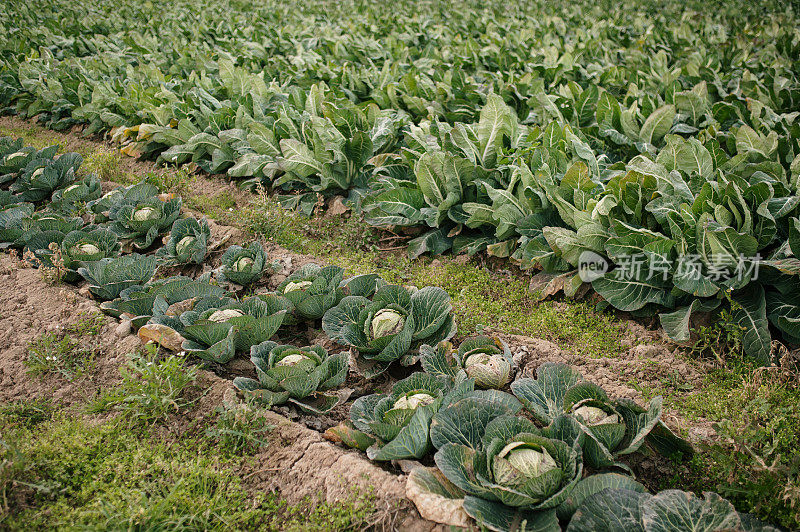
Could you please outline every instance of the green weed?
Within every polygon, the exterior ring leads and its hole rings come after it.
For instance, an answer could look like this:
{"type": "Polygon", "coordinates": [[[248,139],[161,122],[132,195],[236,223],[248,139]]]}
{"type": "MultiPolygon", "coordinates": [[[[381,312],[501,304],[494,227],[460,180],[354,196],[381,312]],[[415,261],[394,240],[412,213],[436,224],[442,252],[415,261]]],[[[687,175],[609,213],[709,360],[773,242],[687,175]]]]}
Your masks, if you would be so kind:
{"type": "Polygon", "coordinates": [[[328,503],[310,498],[297,505],[289,505],[274,494],[249,495],[235,471],[238,460],[221,458],[199,441],[188,437],[173,441],[164,441],[116,423],[95,424],[62,416],[31,429],[20,429],[10,435],[10,442],[0,448],[0,494],[15,491],[15,497],[7,497],[8,511],[0,517],[0,528],[11,530],[50,530],[54,529],[183,531],[188,530],[266,530],[270,531],[355,530],[366,528],[375,511],[373,495],[354,492],[341,503],[328,503]]]}
{"type": "Polygon", "coordinates": [[[236,455],[251,454],[268,445],[266,438],[267,434],[274,428],[266,419],[263,414],[264,411],[256,402],[249,401],[244,403],[224,403],[215,409],[215,425],[206,429],[206,436],[215,442],[219,450],[236,455]]]}
{"type": "Polygon", "coordinates": [[[127,365],[120,370],[122,381],[116,388],[104,391],[89,404],[87,410],[90,414],[114,410],[120,412],[123,418],[133,424],[150,425],[166,419],[171,414],[187,407],[192,403],[186,396],[187,388],[197,380],[197,368],[193,366],[186,366],[182,358],[175,355],[160,357],[153,346],[147,346],[144,352],[131,355],[127,365]]]}
{"type": "Polygon", "coordinates": [[[91,173],[95,173],[102,181],[113,181],[120,182],[120,176],[122,173],[120,170],[120,163],[121,159],[120,154],[116,151],[97,149],[86,156],[83,163],[82,168],[91,173]]]}
{"type": "Polygon", "coordinates": [[[229,223],[236,212],[238,208],[235,199],[225,190],[213,195],[201,195],[191,194],[184,198],[186,206],[192,209],[199,211],[221,223],[229,223]]]}
{"type": "Polygon", "coordinates": [[[66,329],[68,333],[84,337],[88,337],[97,336],[101,331],[106,322],[106,318],[103,314],[96,312],[85,312],[78,315],[83,317],[78,323],[71,325],[66,329]]]}
{"type": "Polygon", "coordinates": [[[726,366],[713,371],[707,376],[705,385],[695,393],[675,396],[669,402],[684,416],[693,420],[703,419],[714,420],[718,443],[704,446],[701,453],[695,457],[685,474],[672,479],[666,487],[678,487],[697,491],[714,490],[731,500],[740,510],[753,512],[765,519],[796,530],[800,524],[800,456],[796,451],[800,444],[800,391],[797,374],[792,371],[781,372],[775,369],[758,368],[743,358],[728,357],[726,366]]]}
{"type": "Polygon", "coordinates": [[[28,345],[28,355],[25,363],[30,374],[37,376],[43,376],[47,374],[57,374],[67,380],[74,380],[82,376],[92,367],[96,354],[94,350],[85,346],[67,334],[59,334],[48,332],[39,336],[28,345]]]}
{"type": "Polygon", "coordinates": [[[185,195],[190,191],[191,185],[195,182],[196,177],[188,165],[183,166],[169,167],[158,171],[148,172],[145,177],[145,181],[156,186],[162,194],[168,192],[185,195]]]}
{"type": "Polygon", "coordinates": [[[0,405],[0,428],[6,431],[16,427],[25,427],[30,428],[48,420],[52,417],[55,407],[48,398],[12,402],[0,405]]]}

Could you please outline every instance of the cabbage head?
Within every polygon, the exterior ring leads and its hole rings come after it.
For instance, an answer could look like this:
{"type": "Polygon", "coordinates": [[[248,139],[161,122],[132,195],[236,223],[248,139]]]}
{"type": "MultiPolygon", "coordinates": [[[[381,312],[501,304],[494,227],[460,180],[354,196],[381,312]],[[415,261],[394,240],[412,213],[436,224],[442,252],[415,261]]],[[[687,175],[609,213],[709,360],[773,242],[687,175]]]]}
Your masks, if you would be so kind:
{"type": "Polygon", "coordinates": [[[305,411],[319,414],[327,412],[340,403],[343,397],[333,393],[323,393],[344,384],[348,369],[348,356],[346,352],[330,355],[320,346],[297,347],[289,345],[279,345],[271,340],[251,347],[251,360],[255,367],[257,380],[239,377],[234,380],[234,385],[248,395],[253,395],[270,405],[278,405],[291,402],[305,411]]]}
{"type": "Polygon", "coordinates": [[[122,239],[129,239],[137,249],[143,250],[152,246],[158,236],[166,232],[180,215],[181,201],[180,197],[171,197],[163,199],[157,196],[134,201],[126,201],[110,207],[109,216],[111,223],[109,227],[122,239]]]}
{"type": "Polygon", "coordinates": [[[254,242],[244,248],[237,245],[230,246],[223,255],[221,259],[222,265],[220,279],[221,282],[232,283],[243,286],[247,286],[260,280],[263,274],[271,269],[271,265],[267,263],[267,255],[260,243],[254,242]]]}
{"type": "Polygon", "coordinates": [[[435,347],[425,344],[420,349],[422,366],[426,372],[450,378],[469,378],[474,379],[476,387],[482,389],[501,388],[510,382],[514,365],[512,356],[508,347],[501,339],[484,336],[479,336],[464,340],[456,351],[448,340],[441,342],[435,347]]]}
{"type": "Polygon", "coordinates": [[[211,235],[209,225],[205,219],[198,220],[194,218],[180,218],[173,223],[167,242],[155,253],[161,263],[168,265],[201,264],[207,255],[207,248],[211,235]]]}
{"type": "Polygon", "coordinates": [[[329,337],[342,344],[351,346],[360,356],[360,369],[367,378],[380,374],[393,362],[398,360],[406,366],[417,362],[416,352],[423,343],[435,344],[452,337],[456,331],[449,295],[441,288],[429,287],[419,289],[394,285],[387,285],[379,288],[371,300],[362,296],[347,296],[335,307],[326,312],[322,321],[323,328],[329,337]]]}
{"type": "Polygon", "coordinates": [[[376,443],[367,450],[368,457],[373,460],[418,459],[426,455],[431,449],[429,429],[431,419],[441,406],[449,387],[446,382],[433,376],[418,372],[396,383],[389,394],[376,394],[360,397],[353,403],[350,413],[351,422],[356,429],[374,438],[376,443]]]}

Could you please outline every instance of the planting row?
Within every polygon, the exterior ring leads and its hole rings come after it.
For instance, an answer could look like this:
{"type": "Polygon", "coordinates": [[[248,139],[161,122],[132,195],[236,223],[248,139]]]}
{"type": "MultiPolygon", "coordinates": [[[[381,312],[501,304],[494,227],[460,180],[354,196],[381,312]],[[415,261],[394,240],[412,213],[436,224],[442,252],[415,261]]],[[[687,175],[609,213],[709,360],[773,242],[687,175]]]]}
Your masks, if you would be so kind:
{"type": "Polygon", "coordinates": [[[490,529],[590,530],[609,519],[620,519],[626,529],[668,526],[676,519],[721,528],[771,530],[712,493],[701,499],[677,490],[650,496],[624,461],[629,455],[656,452],[672,459],[687,458],[694,450],[661,421],[662,398],[656,397],[644,408],[630,400],[616,399],[563,363],[540,365],[536,378],[512,378],[518,372],[508,347],[496,338],[478,337],[463,340],[457,349],[448,341],[457,333],[448,294],[439,288],[390,285],[374,274],[345,278],[342,268],[309,264],[294,272],[272,292],[258,292],[259,281],[274,268],[260,244],[232,245],[222,254],[219,268],[197,276],[156,277],[158,267],[197,271],[214,246],[207,221],[181,216],[181,198],[160,194],[146,182],[103,194],[96,176],[81,176],[78,154],[56,155],[56,146],[37,151],[5,137],[0,140],[4,156],[0,237],[4,246],[23,250],[24,258],[56,280],[85,283],[105,313],[129,319],[141,337],[220,365],[249,352],[257,379],[237,378],[233,383],[243,394],[269,407],[289,403],[312,415],[327,412],[348,398],[342,387],[352,366],[368,378],[382,373],[392,364],[423,367],[393,385],[390,393],[361,396],[350,406],[350,421],[328,430],[328,437],[364,451],[371,460],[424,460],[432,454],[437,468],[414,468],[409,479],[409,494],[425,517],[454,525],[468,525],[467,515],[490,529]],[[332,340],[351,349],[331,355],[323,346],[280,345],[272,339],[302,324],[319,325],[332,340]]]}
{"type": "Polygon", "coordinates": [[[92,1],[79,5],[53,0],[45,10],[15,4],[4,22],[10,31],[0,37],[0,106],[59,129],[85,123],[87,132],[110,132],[126,152],[177,164],[192,162],[207,172],[225,174],[249,187],[264,186],[284,195],[284,205],[312,213],[321,195],[346,194],[371,225],[422,232],[408,243],[410,255],[487,252],[554,275],[567,296],[585,294],[588,283],[611,307],[640,316],[659,315],[665,332],[677,342],[689,341],[694,315],[726,310],[744,331],[744,351],[765,365],[772,360],[772,338],[795,344],[800,338],[798,184],[800,180],[800,127],[798,116],[796,14],[777,3],[723,6],[714,12],[636,2],[598,8],[590,3],[474,3],[454,11],[408,1],[390,6],[275,3],[229,6],[227,2],[177,2],[165,11],[160,6],[92,1]]]}

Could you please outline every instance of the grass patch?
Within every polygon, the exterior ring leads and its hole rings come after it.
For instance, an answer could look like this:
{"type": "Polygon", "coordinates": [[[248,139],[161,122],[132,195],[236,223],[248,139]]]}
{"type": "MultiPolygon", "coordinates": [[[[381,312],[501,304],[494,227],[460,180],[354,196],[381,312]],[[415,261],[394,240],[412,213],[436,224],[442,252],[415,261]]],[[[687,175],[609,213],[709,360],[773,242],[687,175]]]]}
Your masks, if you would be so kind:
{"type": "MultiPolygon", "coordinates": [[[[674,487],[699,492],[711,489],[729,499],[741,511],[749,511],[768,521],[792,529],[800,528],[800,455],[796,452],[800,444],[800,388],[797,374],[793,372],[780,372],[757,367],[745,359],[729,357],[725,366],[709,372],[701,389],[689,394],[668,394],[669,405],[690,421],[713,420],[719,443],[705,445],[683,473],[667,481],[663,488],[674,487]]],[[[650,395],[666,390],[650,390],[650,395]]]]}
{"type": "Polygon", "coordinates": [[[283,210],[276,201],[263,194],[249,206],[236,212],[235,222],[254,235],[268,239],[293,252],[314,255],[324,262],[346,268],[350,274],[377,272],[389,282],[422,286],[434,285],[442,287],[451,296],[460,334],[467,335],[479,332],[486,326],[509,332],[543,338],[557,343],[582,355],[593,357],[614,356],[627,348],[619,343],[624,325],[612,316],[595,311],[590,304],[577,301],[557,301],[536,302],[529,291],[527,278],[504,272],[495,272],[476,263],[477,259],[466,263],[460,258],[448,256],[410,260],[404,254],[379,251],[380,235],[356,217],[317,217],[309,219],[283,210]]]}
{"type": "Polygon", "coordinates": [[[120,170],[120,163],[121,159],[120,155],[117,151],[103,150],[99,149],[88,154],[84,159],[82,167],[89,173],[95,173],[102,181],[113,181],[118,182],[126,180],[121,178],[124,174],[120,170]]]}
{"type": "Polygon", "coordinates": [[[221,191],[213,196],[192,194],[183,198],[185,205],[189,208],[200,212],[207,216],[212,218],[221,223],[231,223],[232,219],[232,215],[238,208],[235,200],[227,191],[221,191]]]}
{"type": "Polygon", "coordinates": [[[4,136],[23,139],[26,146],[31,146],[39,150],[56,144],[60,146],[59,153],[63,153],[65,151],[59,136],[48,130],[38,126],[31,124],[23,127],[19,126],[0,126],[0,136],[4,136]]]}
{"type": "Polygon", "coordinates": [[[340,504],[316,504],[311,500],[296,506],[288,505],[273,494],[248,495],[235,471],[237,460],[221,458],[210,452],[204,441],[187,438],[172,442],[158,441],[138,431],[112,423],[97,425],[61,415],[52,421],[41,424],[35,430],[20,428],[11,433],[8,448],[14,447],[14,468],[0,469],[0,483],[5,477],[7,511],[0,516],[0,528],[16,530],[77,529],[102,530],[299,530],[334,530],[357,529],[374,512],[369,496],[355,496],[340,504]]]}
{"type": "Polygon", "coordinates": [[[29,400],[8,403],[0,405],[0,427],[4,431],[19,427],[31,428],[43,422],[50,420],[56,408],[49,399],[33,399],[29,400]]]}
{"type": "Polygon", "coordinates": [[[50,374],[58,375],[67,380],[73,381],[83,376],[92,369],[96,355],[95,338],[101,331],[105,323],[105,319],[102,314],[91,312],[82,314],[82,318],[76,323],[56,332],[43,333],[30,342],[28,346],[28,355],[25,363],[30,374],[41,377],[50,374]]]}
{"type": "Polygon", "coordinates": [[[173,193],[185,196],[190,193],[191,186],[196,180],[196,176],[192,172],[189,165],[177,167],[173,166],[157,171],[148,172],[144,179],[147,182],[157,187],[160,193],[173,193]]]}

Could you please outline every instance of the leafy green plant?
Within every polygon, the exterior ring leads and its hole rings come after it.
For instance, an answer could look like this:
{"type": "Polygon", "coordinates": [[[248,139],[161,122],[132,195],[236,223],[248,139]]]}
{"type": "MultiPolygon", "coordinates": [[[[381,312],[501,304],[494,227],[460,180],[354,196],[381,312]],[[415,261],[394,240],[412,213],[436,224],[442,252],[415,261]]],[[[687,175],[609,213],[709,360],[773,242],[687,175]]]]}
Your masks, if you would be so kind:
{"type": "Polygon", "coordinates": [[[80,181],[65,188],[59,189],[53,192],[51,200],[51,207],[54,211],[72,215],[80,215],[84,213],[86,209],[86,204],[99,198],[102,194],[100,180],[93,174],[88,177],[80,181]]]}
{"type": "Polygon", "coordinates": [[[331,266],[321,267],[316,264],[311,263],[303,266],[291,275],[277,287],[276,292],[287,298],[293,304],[293,313],[304,320],[314,320],[322,318],[326,311],[338,304],[345,295],[371,297],[375,292],[381,282],[375,274],[357,276],[343,281],[344,269],[337,266],[331,266]]]}
{"type": "Polygon", "coordinates": [[[152,256],[143,256],[136,253],[115,258],[103,258],[99,260],[84,263],[84,266],[77,269],[77,273],[89,283],[89,289],[96,298],[106,301],[116,299],[122,291],[135,285],[144,284],[152,278],[156,269],[156,258],[152,256]]]}
{"type": "Polygon", "coordinates": [[[555,427],[569,439],[574,438],[580,441],[584,460],[591,468],[617,467],[628,468],[618,461],[620,457],[636,452],[646,443],[666,456],[690,456],[693,452],[691,445],[672,433],[661,420],[662,410],[662,397],[652,398],[647,408],[643,408],[630,400],[621,399],[611,400],[599,386],[584,380],[578,371],[564,364],[556,363],[546,363],[537,368],[537,379],[518,379],[511,386],[513,392],[535,419],[544,425],[555,427]]]}
{"type": "Polygon", "coordinates": [[[181,197],[171,197],[164,199],[156,197],[141,199],[137,201],[127,201],[111,206],[108,217],[111,221],[110,229],[118,235],[121,239],[130,240],[137,249],[144,250],[152,246],[158,236],[166,232],[180,215],[181,203],[181,197]]]}
{"type": "MultiPolygon", "coordinates": [[[[373,460],[386,460],[415,458],[419,459],[426,455],[431,449],[429,430],[431,419],[445,401],[445,396],[450,389],[447,383],[432,376],[422,373],[416,373],[394,384],[390,394],[375,394],[358,398],[353,404],[350,411],[350,419],[354,428],[373,440],[374,444],[366,449],[368,457],[373,460]]],[[[364,436],[352,435],[354,439],[364,441],[364,436]]],[[[469,391],[468,387],[462,391],[469,391]]]]}
{"type": "Polygon", "coordinates": [[[71,185],[76,179],[75,172],[82,162],[82,157],[75,153],[68,153],[55,158],[34,158],[27,164],[11,187],[12,192],[17,193],[23,201],[32,202],[38,202],[49,199],[52,193],[57,190],[71,185]]]}
{"type": "Polygon", "coordinates": [[[220,278],[221,282],[234,283],[243,286],[247,286],[259,281],[263,274],[273,268],[273,265],[269,264],[267,255],[260,243],[254,242],[244,248],[237,245],[230,246],[223,255],[221,259],[222,264],[220,278]]]}
{"type": "Polygon", "coordinates": [[[88,411],[93,413],[114,410],[120,412],[124,419],[133,424],[151,425],[165,420],[172,414],[189,406],[192,401],[185,395],[189,388],[197,380],[197,367],[187,366],[182,358],[175,355],[160,357],[155,348],[147,346],[144,351],[130,355],[127,365],[119,370],[123,381],[116,387],[102,392],[88,407],[88,411]]]}
{"type": "Polygon", "coordinates": [[[668,490],[652,495],[621,488],[614,488],[604,490],[586,499],[575,513],[567,528],[567,532],[595,531],[612,523],[621,529],[632,532],[669,529],[675,527],[678,522],[683,529],[724,530],[745,530],[757,532],[774,532],[778,529],[762,522],[748,514],[738,513],[730,502],[712,492],[706,492],[702,499],[690,493],[677,490],[668,490]]]}
{"type": "MultiPolygon", "coordinates": [[[[24,248],[34,252],[40,249],[47,249],[51,243],[61,244],[65,234],[83,227],[84,223],[81,218],[65,216],[46,209],[27,214],[23,211],[18,213],[13,212],[17,209],[5,209],[12,215],[7,228],[10,234],[10,242],[13,247],[24,248]]],[[[21,203],[16,207],[23,207],[29,204],[21,203]]]]}
{"type": "Polygon", "coordinates": [[[205,219],[198,220],[194,218],[180,218],[173,223],[169,238],[165,243],[156,253],[160,263],[168,265],[201,264],[206,257],[208,245],[211,235],[209,226],[205,219]]]}
{"type": "Polygon", "coordinates": [[[119,187],[105,194],[99,198],[87,203],[87,208],[90,213],[94,215],[94,221],[98,223],[110,222],[111,209],[118,209],[125,205],[135,205],[140,202],[153,200],[158,197],[159,192],[158,188],[146,182],[141,182],[125,187],[119,187]]]}
{"type": "Polygon", "coordinates": [[[18,242],[24,234],[26,230],[26,221],[30,219],[34,210],[34,206],[29,203],[15,203],[0,209],[0,247],[7,248],[12,245],[16,245],[16,247],[21,247],[18,242]]]}
{"type": "Polygon", "coordinates": [[[221,300],[222,305],[215,306],[211,297],[207,302],[181,314],[179,321],[172,319],[156,321],[175,328],[186,340],[183,344],[183,349],[188,353],[203,359],[220,363],[231,361],[237,352],[249,351],[251,347],[269,340],[281,326],[287,311],[277,298],[265,299],[257,297],[251,297],[240,302],[227,303],[221,300]]]}
{"type": "Polygon", "coordinates": [[[35,234],[28,240],[27,247],[31,250],[44,267],[54,267],[54,256],[57,252],[61,261],[61,266],[66,269],[64,280],[68,282],[75,282],[81,278],[76,270],[85,264],[107,258],[114,258],[119,256],[121,247],[115,234],[106,229],[99,228],[91,230],[79,229],[65,234],[54,231],[45,231],[35,234]],[[55,251],[51,248],[54,244],[56,247],[55,251]]]}
{"type": "Polygon", "coordinates": [[[363,360],[362,371],[369,378],[384,372],[392,362],[399,360],[403,365],[412,365],[418,357],[410,353],[418,350],[423,343],[437,343],[450,338],[456,333],[456,326],[452,316],[452,308],[448,294],[440,288],[428,287],[419,290],[396,285],[387,285],[379,288],[371,300],[362,296],[347,296],[335,307],[326,312],[322,321],[323,328],[329,337],[344,345],[349,345],[356,349],[363,360]]]}
{"type": "Polygon", "coordinates": [[[0,185],[5,185],[16,180],[19,174],[26,165],[35,158],[53,159],[58,149],[57,147],[49,147],[46,152],[40,153],[33,147],[25,146],[22,138],[15,139],[8,137],[3,137],[0,141],[0,185]]]}
{"type": "MultiPolygon", "coordinates": [[[[491,530],[506,532],[518,529],[524,522],[526,528],[554,531],[560,530],[559,519],[569,520],[576,507],[576,500],[611,487],[623,487],[639,491],[646,491],[630,477],[613,473],[598,474],[582,478],[583,466],[580,439],[562,433],[558,427],[540,429],[530,420],[512,415],[520,406],[496,392],[484,392],[463,398],[437,413],[431,428],[431,439],[438,450],[435,456],[437,466],[444,476],[456,489],[446,490],[449,499],[463,499],[462,504],[466,513],[491,530]]],[[[441,482],[427,483],[425,490],[442,495],[441,482]]]]}
{"type": "Polygon", "coordinates": [[[311,413],[320,414],[329,411],[342,402],[343,396],[333,393],[322,393],[344,384],[348,369],[348,355],[345,351],[331,356],[322,346],[312,346],[300,348],[288,345],[280,345],[274,342],[266,341],[251,347],[251,360],[254,364],[258,380],[240,377],[234,378],[234,385],[248,397],[254,397],[268,405],[278,405],[290,402],[311,413]]]}
{"type": "Polygon", "coordinates": [[[423,368],[427,373],[452,379],[465,378],[472,378],[475,382],[475,386],[482,389],[493,388],[500,389],[510,382],[515,366],[508,346],[501,339],[482,336],[478,336],[463,341],[456,351],[450,342],[446,341],[441,342],[435,347],[424,345],[420,348],[420,361],[423,368]]]}

